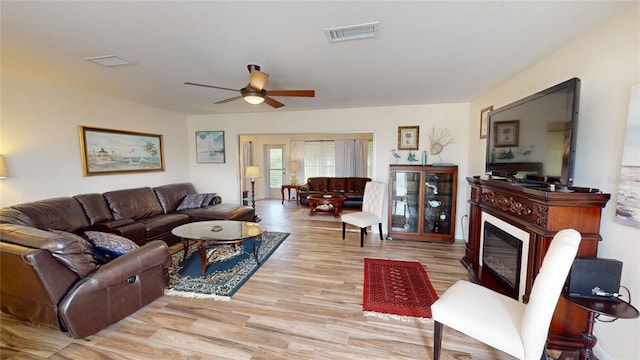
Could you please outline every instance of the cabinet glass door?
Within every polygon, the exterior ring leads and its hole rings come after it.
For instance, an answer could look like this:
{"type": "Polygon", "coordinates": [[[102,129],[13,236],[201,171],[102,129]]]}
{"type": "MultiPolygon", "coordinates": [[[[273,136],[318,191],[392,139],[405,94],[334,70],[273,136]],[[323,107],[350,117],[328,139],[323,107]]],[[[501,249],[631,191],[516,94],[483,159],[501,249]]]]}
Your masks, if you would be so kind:
{"type": "Polygon", "coordinates": [[[427,173],[424,186],[424,219],[422,233],[438,233],[447,234],[451,233],[451,227],[452,205],[453,183],[453,174],[449,173],[427,173]]]}
{"type": "Polygon", "coordinates": [[[418,232],[419,220],[420,182],[421,172],[396,172],[392,174],[392,199],[391,208],[392,220],[391,222],[392,230],[398,232],[418,232]]]}

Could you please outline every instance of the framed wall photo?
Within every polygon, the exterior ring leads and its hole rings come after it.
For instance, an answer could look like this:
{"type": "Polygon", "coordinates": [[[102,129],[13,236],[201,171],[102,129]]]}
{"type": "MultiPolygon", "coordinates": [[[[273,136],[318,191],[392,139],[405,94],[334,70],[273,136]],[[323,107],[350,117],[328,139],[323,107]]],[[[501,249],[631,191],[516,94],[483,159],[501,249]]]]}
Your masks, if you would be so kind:
{"type": "Polygon", "coordinates": [[[196,163],[225,163],[225,154],[224,131],[196,131],[196,163]]]}
{"type": "Polygon", "coordinates": [[[495,122],[493,129],[495,135],[494,137],[494,147],[517,147],[519,143],[519,120],[512,120],[506,121],[495,122]]]}
{"type": "Polygon", "coordinates": [[[402,126],[398,128],[398,150],[418,150],[419,144],[419,126],[402,126]]]}
{"type": "Polygon", "coordinates": [[[481,110],[480,115],[480,139],[484,139],[487,138],[488,132],[488,113],[493,110],[493,106],[489,106],[481,110]]]}
{"type": "Polygon", "coordinates": [[[84,176],[130,173],[156,171],[164,171],[163,140],[163,135],[82,126],[80,124],[79,131],[83,169],[84,176]]]}

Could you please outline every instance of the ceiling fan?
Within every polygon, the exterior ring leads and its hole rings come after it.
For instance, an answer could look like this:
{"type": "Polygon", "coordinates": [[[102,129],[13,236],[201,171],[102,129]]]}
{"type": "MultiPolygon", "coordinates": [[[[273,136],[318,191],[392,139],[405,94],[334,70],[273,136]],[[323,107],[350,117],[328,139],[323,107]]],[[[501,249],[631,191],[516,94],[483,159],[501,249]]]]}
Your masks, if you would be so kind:
{"type": "Polygon", "coordinates": [[[239,92],[241,95],[216,102],[215,104],[220,104],[225,103],[239,99],[243,99],[250,104],[254,104],[266,103],[274,108],[278,108],[285,105],[270,96],[315,97],[315,90],[265,90],[264,86],[269,75],[260,71],[260,66],[252,64],[246,65],[250,73],[250,80],[247,86],[239,90],[229,88],[210,85],[188,82],[184,84],[239,92]]]}

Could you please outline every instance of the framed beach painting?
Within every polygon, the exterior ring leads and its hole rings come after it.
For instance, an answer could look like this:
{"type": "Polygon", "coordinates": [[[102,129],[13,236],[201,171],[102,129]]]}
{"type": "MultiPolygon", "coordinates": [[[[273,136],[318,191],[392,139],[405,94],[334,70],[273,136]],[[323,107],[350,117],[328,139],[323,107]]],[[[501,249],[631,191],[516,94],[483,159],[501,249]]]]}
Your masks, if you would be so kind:
{"type": "Polygon", "coordinates": [[[197,163],[225,163],[225,154],[224,131],[196,131],[196,159],[197,163]]]}
{"type": "Polygon", "coordinates": [[[91,127],[79,125],[79,132],[82,163],[84,176],[116,174],[158,171],[164,171],[163,140],[162,135],[91,127]]]}

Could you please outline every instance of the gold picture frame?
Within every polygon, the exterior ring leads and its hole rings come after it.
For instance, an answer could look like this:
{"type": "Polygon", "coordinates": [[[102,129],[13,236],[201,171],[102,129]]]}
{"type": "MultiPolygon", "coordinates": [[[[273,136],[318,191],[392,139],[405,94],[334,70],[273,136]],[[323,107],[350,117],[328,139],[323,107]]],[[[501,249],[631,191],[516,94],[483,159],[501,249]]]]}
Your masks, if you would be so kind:
{"type": "Polygon", "coordinates": [[[419,146],[419,126],[399,126],[398,129],[398,150],[418,150],[419,146]]]}
{"type": "Polygon", "coordinates": [[[493,110],[493,106],[492,105],[482,109],[480,113],[480,139],[484,139],[487,138],[488,134],[488,113],[493,110]]]}
{"type": "Polygon", "coordinates": [[[496,122],[493,125],[493,130],[494,132],[492,136],[494,140],[494,147],[518,147],[519,143],[519,120],[512,120],[508,121],[504,121],[496,122]]]}
{"type": "Polygon", "coordinates": [[[84,176],[164,171],[163,135],[83,126],[79,125],[79,132],[82,163],[84,176]]]}

